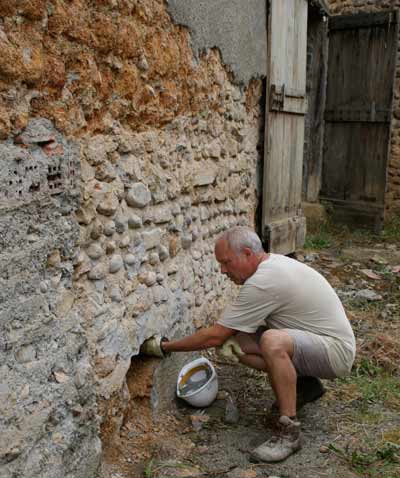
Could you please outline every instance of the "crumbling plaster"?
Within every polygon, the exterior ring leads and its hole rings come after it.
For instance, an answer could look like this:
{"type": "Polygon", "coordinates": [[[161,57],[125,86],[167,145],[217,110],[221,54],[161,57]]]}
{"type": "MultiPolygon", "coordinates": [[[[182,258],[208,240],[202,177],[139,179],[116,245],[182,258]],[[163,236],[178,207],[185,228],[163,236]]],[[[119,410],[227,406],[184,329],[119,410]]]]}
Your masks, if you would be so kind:
{"type": "Polygon", "coordinates": [[[234,80],[238,83],[245,85],[252,79],[266,77],[267,59],[267,51],[266,47],[267,41],[266,21],[267,15],[267,2],[263,0],[221,0],[217,2],[210,0],[168,0],[168,10],[175,22],[188,27],[191,34],[191,43],[198,59],[200,53],[210,48],[217,47],[221,52],[222,59],[225,65],[232,71],[234,80]]]}

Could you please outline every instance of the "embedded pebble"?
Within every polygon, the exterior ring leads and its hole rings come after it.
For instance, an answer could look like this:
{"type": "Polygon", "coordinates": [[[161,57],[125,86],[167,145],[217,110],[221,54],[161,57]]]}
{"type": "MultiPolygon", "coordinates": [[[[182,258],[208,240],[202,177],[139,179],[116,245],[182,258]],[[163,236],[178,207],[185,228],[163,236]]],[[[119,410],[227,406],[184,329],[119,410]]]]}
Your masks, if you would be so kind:
{"type": "Polygon", "coordinates": [[[27,384],[26,384],[21,391],[20,396],[21,399],[24,400],[28,398],[29,396],[30,390],[30,386],[27,384]]]}
{"type": "Polygon", "coordinates": [[[108,272],[105,264],[99,264],[94,267],[94,268],[90,270],[88,274],[88,278],[91,280],[100,280],[105,278],[107,273],[108,272]]]}
{"type": "Polygon", "coordinates": [[[53,373],[55,380],[59,383],[65,383],[69,380],[69,376],[63,372],[61,371],[54,371],[53,373]]]}
{"type": "Polygon", "coordinates": [[[181,242],[183,249],[187,249],[191,246],[192,242],[192,235],[190,234],[186,234],[181,238],[181,242]]]}
{"type": "Polygon", "coordinates": [[[320,454],[321,453],[325,453],[324,454],[329,452],[330,451],[328,446],[324,445],[321,445],[319,449],[320,454]]]}
{"type": "Polygon", "coordinates": [[[142,71],[146,71],[150,68],[149,67],[146,57],[143,55],[142,55],[139,60],[137,64],[137,67],[142,71]]]}
{"type": "Polygon", "coordinates": [[[119,247],[121,248],[125,248],[129,246],[131,241],[129,234],[125,234],[122,238],[119,243],[119,247]]]}
{"type": "Polygon", "coordinates": [[[140,234],[138,233],[134,233],[132,236],[132,242],[135,247],[140,245],[142,241],[142,238],[140,234]]]}
{"type": "Polygon", "coordinates": [[[53,276],[50,281],[51,285],[53,288],[57,288],[61,281],[62,275],[62,273],[60,273],[53,276]]]}
{"type": "Polygon", "coordinates": [[[141,258],[141,263],[147,263],[149,260],[149,256],[148,254],[144,254],[141,258]]]}
{"type": "Polygon", "coordinates": [[[103,224],[97,219],[95,219],[92,226],[90,234],[90,237],[94,240],[96,240],[100,238],[103,233],[104,229],[103,224]]]}
{"type": "Polygon", "coordinates": [[[96,209],[98,213],[107,216],[112,216],[117,210],[119,203],[117,196],[113,193],[109,192],[111,193],[106,193],[106,194],[103,200],[98,204],[96,209]]]}
{"type": "Polygon", "coordinates": [[[146,251],[147,250],[158,246],[160,242],[161,238],[161,230],[157,228],[149,231],[144,231],[142,235],[146,251]]]}
{"type": "Polygon", "coordinates": [[[162,283],[164,280],[164,275],[160,273],[159,272],[156,276],[156,280],[158,283],[162,283]]]}
{"type": "Polygon", "coordinates": [[[192,252],[192,256],[194,260],[197,260],[201,259],[202,255],[200,251],[198,251],[196,250],[192,252]]]}
{"type": "Polygon", "coordinates": [[[155,265],[159,263],[160,261],[159,255],[155,252],[154,252],[150,254],[149,255],[149,262],[151,265],[155,265]]]}
{"type": "Polygon", "coordinates": [[[36,352],[35,348],[31,345],[26,345],[28,346],[23,346],[15,353],[15,357],[18,362],[21,363],[27,363],[32,361],[36,359],[36,352]]]}
{"type": "Polygon", "coordinates": [[[80,251],[79,254],[76,255],[73,262],[74,265],[78,265],[82,264],[85,260],[86,258],[86,254],[82,251],[80,251]]]}
{"type": "Polygon", "coordinates": [[[106,252],[107,254],[111,254],[114,253],[117,247],[115,241],[108,241],[106,244],[106,252]]]}
{"type": "Polygon", "coordinates": [[[159,259],[162,261],[163,261],[169,257],[169,252],[168,248],[163,245],[159,245],[158,248],[159,259]]]}
{"type": "Polygon", "coordinates": [[[115,255],[111,257],[109,267],[109,272],[111,273],[115,273],[119,271],[123,266],[123,261],[121,256],[119,255],[115,255]]]}
{"type": "Polygon", "coordinates": [[[91,244],[87,251],[87,255],[93,260],[96,260],[100,258],[104,253],[103,249],[102,248],[99,244],[95,243],[93,244],[91,244]]]}
{"type": "Polygon", "coordinates": [[[179,214],[180,214],[181,210],[181,208],[179,204],[178,203],[174,203],[171,208],[171,213],[175,216],[179,214]]]}
{"type": "Polygon", "coordinates": [[[125,264],[129,265],[133,265],[134,264],[136,259],[134,255],[132,254],[127,254],[124,258],[124,260],[125,264]]]}
{"type": "Polygon", "coordinates": [[[142,227],[142,220],[139,216],[132,214],[128,219],[128,223],[129,227],[133,229],[142,227]]]}
{"type": "Polygon", "coordinates": [[[53,251],[52,252],[48,257],[47,260],[47,265],[50,267],[57,267],[59,266],[61,262],[61,258],[60,251],[57,249],[53,251]]]}
{"type": "Polygon", "coordinates": [[[128,205],[132,207],[143,208],[151,201],[151,193],[145,185],[141,183],[135,183],[128,192],[126,196],[126,201],[128,205]]]}
{"type": "Polygon", "coordinates": [[[116,231],[116,226],[114,222],[115,221],[108,221],[104,226],[104,234],[107,236],[112,236],[116,231]]]}
{"type": "Polygon", "coordinates": [[[197,227],[193,227],[192,230],[192,235],[193,241],[195,241],[199,238],[201,237],[201,233],[199,229],[197,227]]]}
{"type": "Polygon", "coordinates": [[[48,286],[46,282],[44,281],[40,283],[40,291],[43,293],[47,292],[48,288],[48,286]]]}
{"type": "Polygon", "coordinates": [[[119,287],[113,287],[110,291],[110,299],[114,302],[121,302],[122,300],[122,295],[121,291],[119,287]]]}
{"type": "Polygon", "coordinates": [[[127,228],[127,219],[121,216],[115,219],[115,224],[116,232],[120,234],[124,233],[127,228]]]}
{"type": "Polygon", "coordinates": [[[140,274],[139,274],[138,278],[140,282],[146,284],[147,286],[151,286],[155,284],[156,282],[156,275],[155,273],[151,271],[147,271],[140,274]]]}

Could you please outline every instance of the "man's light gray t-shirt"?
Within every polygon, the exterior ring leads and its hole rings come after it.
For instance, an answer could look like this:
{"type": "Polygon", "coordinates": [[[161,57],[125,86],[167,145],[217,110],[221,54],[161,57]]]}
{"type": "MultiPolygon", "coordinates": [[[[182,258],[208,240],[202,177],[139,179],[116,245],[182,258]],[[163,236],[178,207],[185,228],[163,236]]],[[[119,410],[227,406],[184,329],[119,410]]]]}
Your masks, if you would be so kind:
{"type": "Polygon", "coordinates": [[[261,326],[267,326],[274,329],[292,329],[310,332],[322,337],[325,345],[332,368],[339,376],[349,371],[354,360],[355,352],[355,338],[341,302],[334,290],[325,278],[315,270],[300,262],[282,255],[274,254],[269,254],[268,258],[259,265],[257,271],[241,286],[238,296],[225,310],[218,323],[232,329],[253,334],[261,326]]]}

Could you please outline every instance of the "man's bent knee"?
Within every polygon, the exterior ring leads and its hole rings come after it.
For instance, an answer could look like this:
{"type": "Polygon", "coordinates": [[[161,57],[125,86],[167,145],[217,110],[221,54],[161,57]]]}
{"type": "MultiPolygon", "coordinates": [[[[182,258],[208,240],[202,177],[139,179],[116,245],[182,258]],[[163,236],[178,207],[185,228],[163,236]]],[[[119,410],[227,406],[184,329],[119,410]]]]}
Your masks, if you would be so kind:
{"type": "Polygon", "coordinates": [[[280,355],[289,355],[290,359],[293,355],[294,349],[294,342],[291,336],[286,332],[281,330],[273,329],[269,329],[262,334],[260,341],[260,347],[263,353],[267,355],[267,356],[276,357],[280,355]]]}

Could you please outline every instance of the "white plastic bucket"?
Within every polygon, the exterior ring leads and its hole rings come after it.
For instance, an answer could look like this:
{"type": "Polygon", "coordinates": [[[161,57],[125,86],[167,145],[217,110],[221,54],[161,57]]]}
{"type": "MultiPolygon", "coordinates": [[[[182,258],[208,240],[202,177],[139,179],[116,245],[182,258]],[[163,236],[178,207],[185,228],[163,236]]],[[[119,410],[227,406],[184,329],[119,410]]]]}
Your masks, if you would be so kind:
{"type": "Polygon", "coordinates": [[[181,370],[178,376],[176,392],[178,397],[186,401],[191,405],[195,407],[208,407],[215,399],[218,392],[218,381],[216,372],[212,364],[208,359],[202,357],[185,365],[181,370]],[[198,388],[193,389],[187,392],[182,389],[189,379],[194,383],[197,381],[203,384],[198,388]],[[210,375],[206,383],[203,382],[207,375],[210,375]]]}

